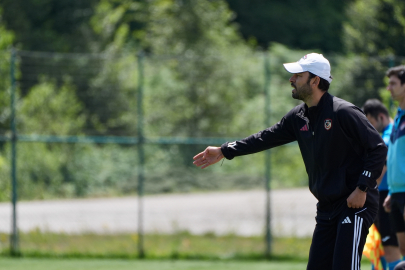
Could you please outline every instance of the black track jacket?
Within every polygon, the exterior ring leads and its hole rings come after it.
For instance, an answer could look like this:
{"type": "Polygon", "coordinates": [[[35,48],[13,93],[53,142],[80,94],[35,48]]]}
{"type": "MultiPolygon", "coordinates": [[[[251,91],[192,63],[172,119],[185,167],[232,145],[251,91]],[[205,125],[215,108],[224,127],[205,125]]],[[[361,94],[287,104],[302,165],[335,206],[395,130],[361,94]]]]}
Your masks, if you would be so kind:
{"type": "Polygon", "coordinates": [[[366,204],[376,209],[378,202],[378,193],[376,180],[380,175],[386,159],[387,148],[380,135],[368,121],[363,112],[353,104],[333,96],[326,92],[319,101],[318,105],[310,108],[304,103],[297,106],[289,112],[275,125],[239,141],[224,144],[220,147],[226,159],[232,159],[236,156],[251,154],[295,141],[298,142],[309,178],[309,189],[318,200],[317,211],[319,218],[332,218],[347,204],[346,200],[358,185],[362,184],[367,185],[369,189],[367,196],[366,204]]]}

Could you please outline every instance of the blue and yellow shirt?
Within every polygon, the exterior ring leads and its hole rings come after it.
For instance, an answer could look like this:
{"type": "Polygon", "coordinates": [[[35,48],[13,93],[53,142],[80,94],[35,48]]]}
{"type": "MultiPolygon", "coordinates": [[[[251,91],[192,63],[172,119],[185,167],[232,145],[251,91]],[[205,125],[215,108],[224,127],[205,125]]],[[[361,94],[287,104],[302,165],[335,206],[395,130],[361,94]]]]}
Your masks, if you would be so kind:
{"type": "Polygon", "coordinates": [[[389,187],[390,193],[394,193],[405,192],[405,116],[405,111],[398,107],[398,112],[395,118],[389,144],[387,164],[387,179],[389,187]]]}
{"type": "MultiPolygon", "coordinates": [[[[389,143],[392,130],[393,126],[393,123],[390,123],[382,132],[382,138],[387,146],[389,146],[389,143]]],[[[381,191],[385,191],[389,189],[388,187],[387,178],[387,173],[385,173],[382,179],[378,188],[381,191]]]]}

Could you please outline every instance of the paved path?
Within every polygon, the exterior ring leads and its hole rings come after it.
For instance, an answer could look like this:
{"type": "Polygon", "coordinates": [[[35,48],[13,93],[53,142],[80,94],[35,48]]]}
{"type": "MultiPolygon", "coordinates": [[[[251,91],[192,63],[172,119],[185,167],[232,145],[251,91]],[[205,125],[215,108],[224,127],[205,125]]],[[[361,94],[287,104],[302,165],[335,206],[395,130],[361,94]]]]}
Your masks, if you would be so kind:
{"type": "MultiPolygon", "coordinates": [[[[170,233],[180,230],[187,230],[192,233],[199,234],[209,232],[214,232],[218,234],[235,233],[241,235],[262,235],[264,228],[265,191],[248,191],[220,192],[189,194],[177,194],[145,196],[143,201],[144,209],[144,232],[159,232],[170,233]]],[[[47,231],[72,233],[83,232],[111,233],[118,232],[136,232],[138,223],[138,197],[125,197],[123,198],[109,198],[41,201],[19,202],[17,209],[19,230],[28,231],[38,228],[47,231]]],[[[314,228],[316,200],[305,187],[301,189],[277,190],[271,192],[272,222],[273,234],[279,236],[283,235],[310,236],[314,228]]],[[[0,232],[10,232],[11,224],[11,203],[0,203],[0,232]]]]}

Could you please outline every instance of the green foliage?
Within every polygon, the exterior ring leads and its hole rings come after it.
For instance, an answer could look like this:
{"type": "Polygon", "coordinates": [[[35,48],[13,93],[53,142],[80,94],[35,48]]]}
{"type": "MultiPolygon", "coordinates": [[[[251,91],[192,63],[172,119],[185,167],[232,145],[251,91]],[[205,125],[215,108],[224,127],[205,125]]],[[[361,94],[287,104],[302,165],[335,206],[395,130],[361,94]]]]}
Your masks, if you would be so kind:
{"type": "Polygon", "coordinates": [[[147,1],[141,0],[135,1],[125,0],[127,1],[111,0],[99,0],[96,6],[95,13],[90,19],[90,23],[95,32],[102,38],[98,48],[103,51],[106,47],[112,50],[119,50],[128,43],[135,44],[140,43],[145,37],[145,26],[148,21],[149,8],[152,4],[152,1],[147,1]]]}
{"type": "MultiPolygon", "coordinates": [[[[152,51],[156,55],[183,55],[187,52],[189,57],[196,56],[197,51],[202,55],[199,57],[207,57],[211,54],[215,53],[220,48],[224,49],[231,45],[236,47],[241,44],[241,40],[238,36],[235,28],[229,24],[231,14],[224,1],[190,1],[156,0],[152,9],[151,19],[147,28],[148,32],[146,39],[152,51]]],[[[207,59],[203,64],[209,64],[211,59],[207,59]]]]}
{"type": "Polygon", "coordinates": [[[137,161],[136,148],[132,147],[126,147],[115,145],[98,146],[96,145],[75,145],[74,150],[68,161],[64,165],[66,175],[67,173],[66,183],[73,188],[73,193],[69,196],[110,196],[126,194],[135,194],[137,187],[137,161]]]}
{"type": "Polygon", "coordinates": [[[274,0],[270,1],[266,0],[227,0],[230,8],[235,12],[234,16],[234,20],[239,26],[240,31],[247,40],[254,38],[262,48],[267,48],[268,44],[272,42],[276,42],[281,43],[289,47],[299,49],[310,49],[317,48],[325,52],[343,52],[342,23],[346,19],[345,8],[352,0],[336,1],[308,0],[304,1],[296,0],[274,0]]]}
{"type": "Polygon", "coordinates": [[[334,95],[349,101],[359,107],[362,107],[366,100],[370,98],[379,98],[380,94],[380,89],[385,86],[384,79],[385,73],[388,68],[389,59],[355,56],[350,56],[343,57],[341,56],[333,58],[334,69],[332,69],[332,74],[335,78],[331,85],[332,91],[334,91],[334,95]]]}
{"type": "MultiPolygon", "coordinates": [[[[42,143],[32,143],[28,144],[24,143],[20,143],[17,148],[18,156],[17,162],[18,180],[18,191],[19,199],[48,199],[57,196],[63,196],[64,194],[63,177],[59,169],[64,157],[58,155],[51,149],[49,149],[47,145],[42,143]]],[[[8,149],[7,156],[10,156],[10,150],[8,149]]],[[[60,149],[60,146],[55,147],[60,149]]]]}
{"type": "Polygon", "coordinates": [[[115,53],[106,53],[106,59],[102,61],[95,67],[96,71],[96,75],[87,78],[89,81],[88,87],[78,94],[85,105],[86,115],[86,133],[92,135],[120,135],[135,136],[137,123],[136,115],[137,111],[137,99],[138,71],[136,54],[126,53],[115,57],[115,53]]]}
{"type": "Polygon", "coordinates": [[[74,134],[79,134],[84,125],[84,118],[81,114],[83,109],[81,104],[75,95],[74,86],[67,82],[58,89],[55,83],[49,81],[43,78],[40,83],[33,87],[27,96],[21,102],[18,106],[18,129],[20,133],[27,134],[67,135],[74,134]]]}
{"type": "Polygon", "coordinates": [[[8,120],[10,113],[10,96],[8,91],[10,87],[10,60],[11,56],[10,52],[5,50],[11,49],[10,48],[14,39],[14,33],[6,28],[4,25],[4,20],[3,16],[4,12],[2,7],[0,5],[0,79],[1,77],[0,84],[0,132],[4,134],[4,130],[8,128],[9,124],[8,120]]]}
{"type": "Polygon", "coordinates": [[[4,12],[3,8],[0,5],[0,50],[3,50],[8,49],[14,40],[15,37],[13,32],[7,29],[4,25],[4,20],[3,16],[4,12]]]}
{"type": "MultiPolygon", "coordinates": [[[[242,138],[266,128],[264,116],[264,94],[263,90],[264,74],[264,55],[252,52],[248,49],[242,54],[236,45],[221,52],[221,57],[217,56],[215,64],[205,72],[217,71],[206,76],[201,69],[202,58],[194,67],[190,67],[194,60],[189,58],[188,69],[180,69],[182,59],[175,58],[164,61],[158,58],[152,58],[153,62],[148,61],[146,70],[145,109],[147,136],[168,136],[227,137],[242,138]],[[157,111],[156,104],[172,104],[157,111]],[[188,98],[183,93],[192,93],[197,96],[193,99],[188,98]],[[203,76],[204,81],[195,75],[203,76]],[[198,91],[192,91],[195,86],[198,91]]],[[[257,154],[246,157],[239,157],[229,162],[225,162],[223,167],[216,167],[203,171],[190,168],[192,156],[207,147],[202,145],[192,147],[174,146],[150,152],[147,162],[151,168],[146,174],[153,178],[146,181],[146,191],[150,190],[154,187],[164,187],[165,192],[180,191],[213,190],[231,188],[235,189],[258,188],[263,187],[264,158],[262,154],[257,154]],[[161,175],[170,176],[162,178],[161,175]]],[[[275,43],[271,48],[271,83],[270,87],[271,103],[271,124],[277,123],[283,115],[299,103],[291,98],[291,89],[288,82],[289,75],[284,69],[281,63],[295,61],[307,52],[293,51],[275,43]]],[[[307,182],[307,177],[298,146],[288,146],[272,150],[272,169],[272,186],[277,187],[304,186],[307,182]]]]}
{"type": "MultiPolygon", "coordinates": [[[[22,1],[6,1],[0,6],[10,8],[25,25],[21,25],[7,14],[6,24],[0,24],[0,31],[20,29],[15,35],[17,43],[28,49],[40,48],[36,42],[30,43],[28,38],[37,37],[43,41],[55,40],[40,49],[66,51],[79,51],[72,40],[87,36],[78,42],[84,51],[104,51],[103,55],[76,55],[20,53],[18,58],[19,75],[18,130],[20,134],[134,136],[138,135],[137,127],[139,73],[144,70],[143,112],[145,128],[144,133],[147,138],[168,137],[201,137],[243,138],[279,121],[284,114],[301,102],[291,99],[290,74],[284,70],[282,63],[296,61],[311,50],[294,50],[278,43],[270,43],[266,53],[255,51],[253,42],[245,42],[239,35],[237,27],[233,24],[234,16],[224,1],[200,1],[172,0],[132,1],[105,0],[65,4],[52,2],[37,15],[27,8],[15,9],[22,1]],[[270,119],[264,119],[264,59],[267,52],[270,64],[270,119]],[[72,25],[59,34],[57,25],[67,22],[60,7],[77,10],[95,7],[86,17],[72,17],[72,25]],[[137,54],[141,48],[145,54],[142,69],[139,69],[137,54]]],[[[116,146],[21,143],[18,150],[19,176],[23,184],[21,198],[39,198],[134,194],[137,190],[138,160],[136,147],[116,146]]],[[[204,149],[205,145],[153,145],[145,147],[146,165],[145,192],[150,193],[263,188],[264,155],[260,154],[237,158],[230,162],[202,171],[192,166],[192,157],[204,149]]],[[[266,32],[272,34],[279,30],[293,43],[302,48],[318,48],[329,51],[340,46],[337,40],[339,31],[335,23],[341,18],[344,6],[339,3],[317,3],[317,6],[306,2],[300,5],[302,15],[293,20],[282,12],[287,7],[279,3],[273,3],[270,19],[288,23],[266,32]],[[296,32],[284,30],[296,24],[296,32]],[[314,24],[307,16],[323,22],[314,24]],[[322,35],[326,28],[329,35],[322,35]]],[[[376,97],[383,86],[383,73],[389,64],[389,58],[364,58],[329,55],[334,77],[330,92],[361,106],[367,98],[376,97]]],[[[307,177],[298,146],[292,145],[271,150],[272,187],[306,186],[307,177]]],[[[358,1],[353,2],[353,10],[348,10],[351,20],[363,20],[358,29],[348,22],[347,31],[353,34],[352,41],[365,31],[362,27],[373,27],[365,22],[383,5],[392,5],[392,1],[380,0],[366,6],[358,1]],[[361,12],[359,17],[349,12],[361,12]]],[[[1,156],[2,173],[0,200],[7,200],[9,190],[9,146],[5,146],[1,156]]],[[[4,106],[0,119],[8,125],[8,93],[2,91],[4,106]]],[[[46,1],[30,2],[27,7],[34,9],[44,7],[46,1]]],[[[7,77],[9,62],[0,62],[0,71],[7,77]]],[[[13,32],[7,32],[3,39],[12,42],[13,32]]],[[[5,90],[9,87],[9,81],[5,80],[1,86],[5,90]]],[[[232,1],[240,7],[250,4],[232,1]]],[[[396,20],[400,22],[399,12],[395,11],[396,20]]]]}
{"type": "MultiPolygon", "coordinates": [[[[5,50],[10,48],[14,38],[14,33],[6,28],[4,25],[4,17],[3,19],[4,10],[0,5],[0,79],[0,135],[4,135],[9,128],[10,124],[9,118],[11,113],[10,106],[10,88],[11,84],[10,75],[10,52],[5,50]]],[[[10,199],[11,187],[9,177],[10,173],[9,166],[9,161],[6,157],[2,155],[6,146],[3,142],[0,142],[0,201],[4,201],[10,199]]]]}
{"type": "MultiPolygon", "coordinates": [[[[74,93],[73,87],[66,83],[59,89],[51,82],[44,80],[42,83],[33,88],[29,95],[24,98],[18,106],[18,131],[25,134],[69,135],[73,132],[77,133],[84,124],[83,118],[80,114],[81,107],[74,93]]],[[[69,148],[63,145],[48,145],[41,143],[20,143],[17,148],[19,187],[19,197],[24,199],[33,198],[44,198],[64,194],[63,177],[60,170],[61,166],[66,160],[66,155],[69,155],[69,148]]],[[[9,160],[2,171],[3,176],[0,182],[4,186],[9,181],[9,171],[9,160]]],[[[2,158],[7,161],[10,156],[10,144],[7,144],[4,150],[2,158]]]]}
{"type": "Polygon", "coordinates": [[[346,11],[348,17],[348,21],[344,23],[343,39],[345,43],[346,50],[351,53],[370,55],[405,55],[405,49],[403,45],[405,41],[405,2],[398,0],[356,0],[349,4],[346,11]]]}
{"type": "Polygon", "coordinates": [[[12,31],[15,36],[15,45],[24,50],[45,51],[70,52],[83,52],[88,51],[95,39],[93,34],[87,23],[93,12],[92,8],[99,0],[88,0],[84,1],[78,0],[63,1],[53,0],[35,0],[30,1],[20,0],[3,0],[0,5],[3,9],[8,11],[3,14],[3,22],[6,28],[12,31]]]}
{"type": "MultiPolygon", "coordinates": [[[[9,201],[11,197],[11,184],[10,177],[11,173],[8,159],[2,155],[0,155],[0,178],[1,176],[0,183],[0,201],[9,201]]],[[[4,152],[4,151],[5,150],[1,151],[4,152]]]]}

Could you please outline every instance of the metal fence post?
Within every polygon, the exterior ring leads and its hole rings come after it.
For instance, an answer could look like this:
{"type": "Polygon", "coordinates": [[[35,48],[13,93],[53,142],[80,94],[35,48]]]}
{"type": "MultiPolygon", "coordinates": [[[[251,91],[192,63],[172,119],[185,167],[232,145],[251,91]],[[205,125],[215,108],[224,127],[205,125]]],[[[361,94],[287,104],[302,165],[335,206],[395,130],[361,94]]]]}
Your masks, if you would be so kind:
{"type": "MultiPolygon", "coordinates": [[[[271,170],[271,154],[269,149],[265,153],[265,178],[266,200],[266,213],[265,217],[266,219],[265,225],[266,223],[265,234],[265,240],[266,244],[265,257],[269,257],[271,253],[271,245],[272,241],[271,232],[271,225],[270,223],[271,219],[270,196],[270,184],[271,174],[270,176],[271,170]]],[[[270,81],[270,73],[269,60],[268,53],[265,53],[264,62],[265,81],[264,83],[265,105],[265,127],[270,127],[270,93],[269,89],[270,81]]]]}
{"type": "Polygon", "coordinates": [[[145,258],[144,245],[143,218],[143,195],[144,173],[144,148],[143,119],[143,90],[144,72],[143,68],[144,53],[140,52],[137,57],[138,63],[138,76],[137,111],[138,116],[137,119],[137,128],[139,141],[138,142],[138,159],[139,157],[138,166],[138,215],[138,250],[139,258],[145,258]]]}
{"type": "Polygon", "coordinates": [[[12,200],[12,233],[10,237],[10,253],[14,256],[19,254],[19,242],[17,222],[16,203],[17,205],[17,190],[16,167],[16,156],[17,152],[16,150],[17,138],[15,114],[15,96],[16,88],[15,71],[16,53],[15,49],[12,49],[11,54],[10,72],[11,80],[11,116],[10,120],[11,126],[11,170],[12,192],[11,196],[12,200]]]}

